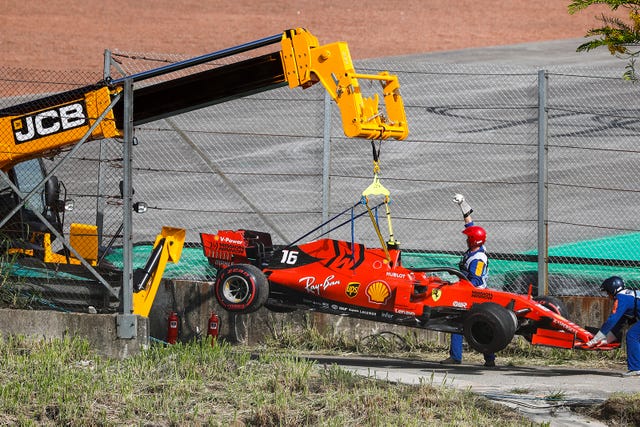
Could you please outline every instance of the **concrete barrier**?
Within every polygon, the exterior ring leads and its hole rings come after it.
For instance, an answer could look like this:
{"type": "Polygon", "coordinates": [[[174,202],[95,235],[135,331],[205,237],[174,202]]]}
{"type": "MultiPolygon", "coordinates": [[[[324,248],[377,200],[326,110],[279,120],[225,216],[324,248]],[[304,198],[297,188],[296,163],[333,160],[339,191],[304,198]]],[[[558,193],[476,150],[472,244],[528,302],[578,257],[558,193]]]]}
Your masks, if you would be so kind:
{"type": "MultiPolygon", "coordinates": [[[[325,334],[340,334],[359,339],[383,331],[404,335],[410,330],[416,334],[419,339],[442,342],[447,342],[449,334],[353,318],[311,312],[311,316],[305,318],[305,314],[310,312],[301,310],[291,313],[275,313],[263,308],[254,313],[246,315],[235,315],[227,312],[218,305],[214,295],[212,283],[180,281],[166,281],[159,290],[150,315],[150,333],[152,337],[166,341],[167,321],[170,311],[176,311],[180,319],[179,341],[187,341],[206,337],[208,318],[213,311],[220,317],[220,337],[232,342],[259,344],[269,337],[275,336],[285,328],[293,326],[300,328],[306,325],[310,325],[325,334]]],[[[599,327],[610,314],[611,300],[604,297],[565,297],[557,297],[565,303],[570,314],[568,319],[581,326],[599,327]]]]}
{"type": "MultiPolygon", "coordinates": [[[[360,339],[381,332],[391,332],[403,337],[409,330],[415,333],[418,340],[448,342],[448,334],[421,329],[300,310],[292,313],[275,313],[263,308],[254,313],[246,315],[237,315],[226,312],[218,305],[212,292],[212,284],[204,282],[176,281],[164,281],[161,285],[148,318],[136,316],[136,337],[132,339],[118,338],[117,324],[118,314],[93,314],[7,309],[0,310],[0,318],[3,334],[21,335],[38,339],[49,339],[77,336],[86,338],[99,355],[112,358],[124,358],[148,348],[151,340],[166,341],[169,314],[174,311],[179,315],[179,342],[185,342],[206,338],[209,317],[213,311],[220,317],[219,337],[234,343],[256,344],[263,343],[266,339],[280,335],[288,328],[314,327],[322,334],[343,334],[348,337],[360,339]]],[[[581,326],[599,327],[610,313],[611,300],[600,297],[561,297],[570,312],[570,319],[581,326]]]]}
{"type": "Polygon", "coordinates": [[[87,339],[92,348],[101,356],[122,359],[137,353],[149,347],[148,319],[136,315],[136,337],[129,339],[118,339],[117,323],[118,315],[114,314],[98,314],[68,313],[53,311],[43,311],[8,309],[0,309],[0,323],[2,327],[2,333],[43,340],[61,339],[67,337],[79,337],[87,339]]]}

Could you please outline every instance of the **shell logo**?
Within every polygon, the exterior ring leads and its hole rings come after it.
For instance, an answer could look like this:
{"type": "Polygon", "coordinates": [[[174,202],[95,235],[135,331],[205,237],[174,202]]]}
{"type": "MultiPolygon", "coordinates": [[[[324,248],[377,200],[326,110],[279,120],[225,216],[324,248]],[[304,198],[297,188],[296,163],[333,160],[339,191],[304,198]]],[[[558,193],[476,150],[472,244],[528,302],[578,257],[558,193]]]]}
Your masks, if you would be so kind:
{"type": "Polygon", "coordinates": [[[367,296],[370,303],[381,304],[385,304],[387,301],[391,293],[389,285],[382,281],[376,281],[369,284],[366,289],[365,292],[367,296]]]}

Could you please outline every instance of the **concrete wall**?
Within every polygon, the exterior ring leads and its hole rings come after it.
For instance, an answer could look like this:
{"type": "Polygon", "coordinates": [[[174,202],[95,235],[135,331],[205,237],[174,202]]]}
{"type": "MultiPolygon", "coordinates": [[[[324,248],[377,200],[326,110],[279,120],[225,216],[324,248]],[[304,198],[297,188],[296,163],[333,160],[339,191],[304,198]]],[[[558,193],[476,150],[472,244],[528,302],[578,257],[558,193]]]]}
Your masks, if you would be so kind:
{"type": "Polygon", "coordinates": [[[148,334],[148,318],[134,317],[136,324],[135,332],[137,336],[131,339],[118,339],[117,321],[119,315],[109,314],[64,313],[55,311],[44,311],[5,309],[0,309],[0,323],[2,327],[2,333],[28,337],[28,338],[50,340],[76,336],[86,338],[99,355],[110,358],[124,358],[148,348],[149,343],[148,334]]]}
{"type": "MultiPolygon", "coordinates": [[[[149,318],[137,317],[137,337],[133,339],[118,339],[117,323],[118,315],[108,314],[63,313],[51,311],[38,311],[5,309],[0,311],[0,320],[3,333],[27,336],[39,339],[51,339],[69,336],[85,337],[101,356],[115,358],[123,358],[148,348],[150,340],[167,341],[168,315],[174,310],[179,316],[179,341],[185,342],[206,337],[209,316],[214,312],[220,317],[219,336],[231,342],[253,344],[262,343],[268,338],[278,335],[287,328],[310,324],[324,334],[344,334],[349,337],[360,339],[379,332],[393,332],[403,337],[410,329],[421,339],[432,341],[446,342],[448,334],[351,318],[299,311],[288,314],[274,313],[264,309],[248,315],[234,315],[222,310],[213,296],[211,283],[179,281],[164,281],[160,287],[149,318]]],[[[592,297],[562,297],[570,313],[570,319],[579,325],[599,327],[610,313],[611,302],[608,298],[592,297]]]]}
{"type": "Polygon", "coordinates": [[[559,297],[565,303],[570,314],[569,319],[575,323],[583,327],[588,326],[599,328],[611,313],[612,305],[612,300],[606,297],[559,297]]]}
{"type": "MultiPolygon", "coordinates": [[[[234,315],[225,311],[218,305],[212,290],[213,285],[209,283],[178,281],[166,281],[160,288],[150,315],[150,333],[152,337],[161,340],[166,340],[168,315],[175,310],[180,318],[180,331],[179,340],[184,341],[206,337],[208,319],[213,311],[220,317],[220,336],[232,342],[240,342],[254,344],[263,342],[266,337],[274,336],[287,325],[304,325],[307,321],[323,333],[345,334],[354,338],[361,338],[383,331],[393,332],[403,336],[408,330],[413,331],[420,337],[426,340],[445,341],[449,335],[426,330],[339,316],[314,313],[308,318],[303,310],[288,314],[274,313],[264,309],[248,315],[234,315]]],[[[566,304],[570,314],[569,319],[581,326],[599,327],[609,315],[611,308],[611,300],[603,297],[558,297],[566,304]]]]}

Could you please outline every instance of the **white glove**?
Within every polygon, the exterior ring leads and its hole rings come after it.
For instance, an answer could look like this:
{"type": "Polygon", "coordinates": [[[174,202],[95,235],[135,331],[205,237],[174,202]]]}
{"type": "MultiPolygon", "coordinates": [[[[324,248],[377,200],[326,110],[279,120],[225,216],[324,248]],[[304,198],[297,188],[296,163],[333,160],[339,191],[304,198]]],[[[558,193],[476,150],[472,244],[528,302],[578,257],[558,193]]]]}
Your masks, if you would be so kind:
{"type": "Polygon", "coordinates": [[[464,196],[461,194],[455,194],[453,198],[453,201],[459,205],[463,215],[465,218],[469,216],[473,211],[469,204],[466,202],[464,196]]]}
{"type": "Polygon", "coordinates": [[[605,342],[608,344],[619,341],[618,340],[618,339],[615,334],[614,335],[611,331],[607,333],[605,342]]]}
{"type": "Polygon", "coordinates": [[[589,341],[586,344],[587,347],[592,347],[603,343],[607,343],[607,336],[600,331],[598,331],[596,335],[589,341]]]}

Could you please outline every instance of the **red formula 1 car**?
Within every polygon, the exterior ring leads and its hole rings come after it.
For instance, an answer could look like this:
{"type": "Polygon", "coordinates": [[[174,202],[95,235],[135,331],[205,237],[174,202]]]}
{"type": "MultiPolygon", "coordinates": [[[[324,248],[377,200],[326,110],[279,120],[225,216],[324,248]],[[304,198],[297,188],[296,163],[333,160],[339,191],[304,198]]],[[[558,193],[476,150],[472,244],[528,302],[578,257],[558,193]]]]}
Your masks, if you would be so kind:
{"type": "MultiPolygon", "coordinates": [[[[535,297],[488,289],[476,289],[458,270],[451,268],[408,269],[402,265],[401,251],[393,245],[380,249],[368,248],[361,244],[331,239],[323,239],[274,250],[269,233],[246,230],[223,230],[215,234],[201,233],[204,254],[218,271],[214,292],[220,305],[229,312],[250,313],[263,306],[274,311],[291,311],[299,308],[443,332],[463,334],[472,348],[483,353],[491,353],[504,349],[517,333],[534,344],[565,348],[586,348],[585,343],[593,337],[592,333],[568,320],[564,303],[552,297],[535,297]]],[[[619,347],[619,342],[596,347],[601,350],[619,347]]]]}

